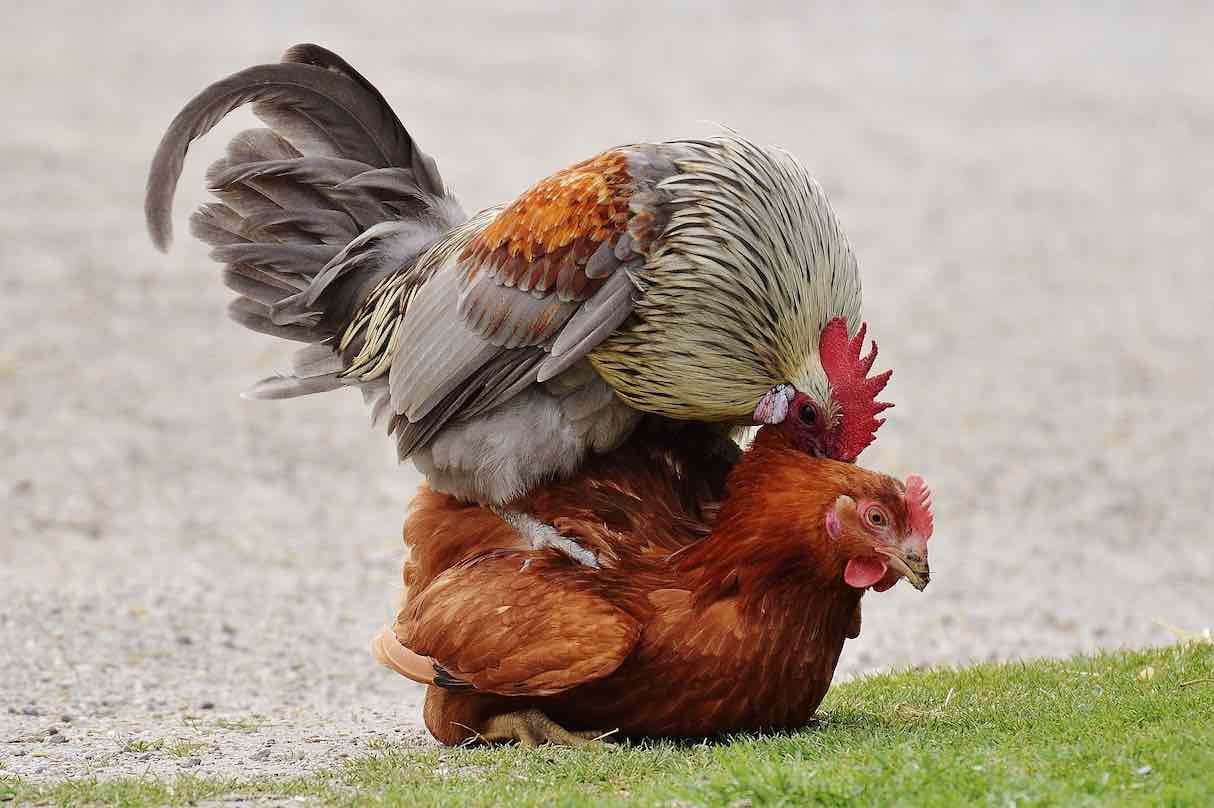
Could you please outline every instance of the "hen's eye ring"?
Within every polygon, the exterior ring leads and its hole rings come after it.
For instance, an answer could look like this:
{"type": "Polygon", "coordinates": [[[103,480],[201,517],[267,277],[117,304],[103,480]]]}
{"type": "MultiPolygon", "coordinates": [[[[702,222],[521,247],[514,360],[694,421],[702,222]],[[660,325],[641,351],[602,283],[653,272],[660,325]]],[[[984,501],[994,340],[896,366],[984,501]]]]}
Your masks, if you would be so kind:
{"type": "Polygon", "coordinates": [[[815,410],[812,405],[807,403],[801,405],[799,412],[800,419],[805,423],[812,425],[816,420],[817,415],[815,410]]]}
{"type": "Polygon", "coordinates": [[[866,520],[874,527],[884,527],[888,522],[887,516],[879,508],[874,507],[867,509],[865,516],[866,520]]]}

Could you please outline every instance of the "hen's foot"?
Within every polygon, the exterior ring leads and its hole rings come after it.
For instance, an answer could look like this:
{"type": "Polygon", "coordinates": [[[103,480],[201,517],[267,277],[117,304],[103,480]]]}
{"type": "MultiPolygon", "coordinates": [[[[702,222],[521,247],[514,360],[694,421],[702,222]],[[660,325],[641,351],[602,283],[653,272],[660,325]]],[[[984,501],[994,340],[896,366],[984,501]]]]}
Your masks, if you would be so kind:
{"type": "Polygon", "coordinates": [[[508,741],[516,741],[525,747],[534,747],[545,743],[564,746],[585,746],[602,745],[604,734],[596,731],[568,731],[537,709],[530,709],[494,716],[485,725],[484,731],[480,735],[480,739],[487,742],[508,741]]]}
{"type": "Polygon", "coordinates": [[[595,555],[576,542],[561,535],[555,528],[527,514],[495,507],[493,511],[527,541],[532,549],[537,550],[548,548],[557,549],[579,563],[596,568],[600,565],[595,555]]]}

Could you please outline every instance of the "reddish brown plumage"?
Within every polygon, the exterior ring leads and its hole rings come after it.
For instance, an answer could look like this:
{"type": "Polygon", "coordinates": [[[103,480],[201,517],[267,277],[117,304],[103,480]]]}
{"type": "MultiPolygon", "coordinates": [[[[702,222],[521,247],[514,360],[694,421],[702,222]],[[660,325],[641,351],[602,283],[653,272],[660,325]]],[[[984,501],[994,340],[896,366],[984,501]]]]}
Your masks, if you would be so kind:
{"type": "Polygon", "coordinates": [[[428,728],[443,743],[458,743],[478,732],[492,716],[534,707],[569,729],[618,729],[624,736],[694,736],[805,725],[827,691],[844,639],[858,633],[860,591],[843,583],[844,566],[857,551],[853,538],[831,539],[823,526],[839,495],[884,504],[902,532],[910,527],[902,485],[889,477],[788,449],[779,434],[767,429],[729,475],[728,496],[718,504],[697,475],[703,459],[688,447],[635,440],[614,454],[594,460],[576,479],[544,488],[510,507],[552,524],[599,556],[600,570],[575,563],[556,550],[530,551],[514,530],[488,511],[430,491],[420,493],[405,531],[412,554],[404,572],[409,594],[392,633],[379,638],[381,660],[410,677],[430,684],[425,713],[428,728]],[[715,530],[705,518],[720,504],[715,530]]]}

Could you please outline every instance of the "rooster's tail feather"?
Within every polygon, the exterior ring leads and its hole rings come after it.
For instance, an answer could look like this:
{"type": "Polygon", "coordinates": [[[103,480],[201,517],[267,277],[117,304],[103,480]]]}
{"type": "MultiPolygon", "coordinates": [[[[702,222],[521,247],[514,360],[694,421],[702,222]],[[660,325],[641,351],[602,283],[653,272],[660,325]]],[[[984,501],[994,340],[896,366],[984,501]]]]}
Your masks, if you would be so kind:
{"type": "MultiPolygon", "coordinates": [[[[310,345],[295,357],[292,374],[264,380],[248,393],[255,398],[280,398],[319,392],[361,382],[341,377],[346,362],[333,343],[368,294],[384,276],[407,267],[428,246],[467,217],[446,190],[433,160],[420,150],[379,92],[344,60],[317,45],[298,45],[288,50],[281,63],[252,67],[207,87],[178,114],[161,141],[149,172],[145,210],[152,241],[163,250],[171,241],[172,199],[189,145],[235,109],[247,103],[269,128],[244,131],[231,140],[226,155],[209,168],[206,182],[219,201],[202,206],[190,219],[193,235],[213,246],[212,257],[224,265],[223,282],[238,295],[229,308],[230,316],[248,329],[310,345]]],[[[353,356],[362,345],[344,346],[343,354],[353,356]]]]}

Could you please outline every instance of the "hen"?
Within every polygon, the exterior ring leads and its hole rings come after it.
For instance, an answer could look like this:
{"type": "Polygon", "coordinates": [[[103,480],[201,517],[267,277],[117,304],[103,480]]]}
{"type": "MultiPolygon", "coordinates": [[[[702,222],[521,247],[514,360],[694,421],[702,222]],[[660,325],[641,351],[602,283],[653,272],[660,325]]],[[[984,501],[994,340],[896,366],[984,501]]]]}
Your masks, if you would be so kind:
{"type": "Polygon", "coordinates": [[[406,598],[396,623],[372,642],[379,661],[411,679],[429,685],[424,709],[426,725],[439,741],[452,745],[471,738],[578,744],[608,728],[632,736],[704,736],[733,731],[799,727],[809,720],[827,691],[845,638],[859,635],[859,599],[868,588],[884,591],[904,576],[920,590],[928,584],[927,542],[932,533],[931,496],[920,478],[897,480],[847,464],[813,457],[788,447],[787,437],[766,426],[729,474],[727,494],[714,521],[706,518],[694,450],[635,439],[608,457],[591,459],[578,478],[537,491],[510,507],[556,526],[599,555],[600,569],[578,564],[554,549],[534,551],[490,511],[423,489],[407,524],[406,598]]]}
{"type": "MultiPolygon", "coordinates": [[[[737,425],[803,419],[797,445],[809,452],[852,461],[873,438],[883,404],[874,401],[889,373],[866,379],[872,355],[861,361],[860,284],[855,258],[820,187],[791,155],[732,135],[617,147],[555,173],[509,203],[469,217],[377,89],[340,57],[314,44],[289,49],[281,63],[254,66],[211,85],[179,112],[160,143],[149,173],[145,209],[154,243],[165,249],[171,240],[171,204],[188,146],[245,103],[269,126],[239,134],[207,175],[218,202],[203,206],[192,218],[193,234],[212,245],[226,284],[238,294],[229,314],[249,329],[305,343],[288,374],[264,380],[247,393],[253,398],[284,398],[356,386],[394,435],[401,460],[410,456],[434,488],[468,500],[500,506],[542,482],[572,475],[587,456],[612,450],[628,438],[645,415],[664,424],[692,421],[713,424],[720,438],[737,425]]],[[[732,461],[737,446],[718,438],[718,450],[732,461]]]]}

